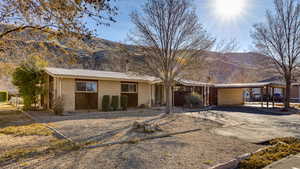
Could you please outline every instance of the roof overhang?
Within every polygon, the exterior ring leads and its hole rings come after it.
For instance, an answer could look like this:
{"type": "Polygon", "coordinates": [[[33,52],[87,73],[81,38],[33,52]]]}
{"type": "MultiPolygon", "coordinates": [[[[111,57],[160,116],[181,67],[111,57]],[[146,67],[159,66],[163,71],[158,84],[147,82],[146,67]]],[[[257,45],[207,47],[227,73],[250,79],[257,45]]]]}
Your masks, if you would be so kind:
{"type": "Polygon", "coordinates": [[[215,88],[261,88],[269,86],[268,87],[280,88],[284,88],[287,87],[283,84],[279,83],[266,82],[266,83],[261,82],[263,83],[240,83],[224,84],[214,84],[215,88]]]}
{"type": "MultiPolygon", "coordinates": [[[[77,75],[76,73],[72,74],[72,73],[65,74],[61,72],[57,71],[50,71],[54,69],[52,68],[48,68],[44,69],[47,74],[53,77],[58,78],[80,79],[93,80],[97,80],[116,81],[122,81],[135,82],[139,82],[153,84],[160,82],[159,80],[153,77],[148,77],[144,79],[143,80],[143,76],[131,75],[125,73],[115,72],[111,72],[109,73],[113,73],[125,75],[126,78],[121,77],[117,77],[111,76],[110,77],[104,76],[102,77],[101,75],[95,76],[93,74],[89,74],[87,73],[83,75],[77,75]]],[[[72,69],[60,69],[63,70],[72,71],[72,69]]],[[[82,69],[82,71],[88,71],[90,70],[86,70],[82,69]]],[[[106,71],[101,71],[104,72],[106,71]]]]}

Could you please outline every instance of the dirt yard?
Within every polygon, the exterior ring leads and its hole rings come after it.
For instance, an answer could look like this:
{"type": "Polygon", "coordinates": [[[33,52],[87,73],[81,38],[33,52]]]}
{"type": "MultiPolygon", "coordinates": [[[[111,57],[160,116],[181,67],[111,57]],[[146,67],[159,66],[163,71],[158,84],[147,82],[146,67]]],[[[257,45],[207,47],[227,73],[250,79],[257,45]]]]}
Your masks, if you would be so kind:
{"type": "Polygon", "coordinates": [[[43,155],[27,161],[22,161],[6,166],[6,168],[17,168],[21,166],[28,168],[79,168],[98,168],[109,169],[139,168],[147,169],[166,168],[184,169],[202,168],[205,169],[218,163],[224,162],[244,153],[256,151],[261,146],[245,142],[233,137],[228,137],[212,134],[210,131],[215,128],[219,128],[220,124],[210,121],[194,117],[178,114],[162,118],[159,112],[136,111],[134,112],[87,113],[85,114],[81,113],[70,116],[50,116],[46,114],[38,116],[41,122],[47,122],[59,129],[62,133],[79,142],[88,141],[95,141],[93,145],[114,141],[127,140],[168,133],[197,129],[201,130],[184,134],[144,141],[135,141],[130,144],[119,144],[111,146],[102,147],[87,149],[82,149],[75,151],[53,155],[43,155]],[[147,134],[134,132],[130,128],[134,121],[146,121],[144,120],[159,119],[159,123],[162,131],[157,133],[147,134]]]}
{"type": "Polygon", "coordinates": [[[28,158],[32,158],[41,156],[45,154],[51,154],[50,150],[57,151],[56,147],[61,143],[62,147],[66,145],[64,141],[57,138],[53,136],[53,132],[46,127],[42,124],[36,123],[26,116],[20,111],[14,107],[7,104],[0,104],[0,168],[4,168],[8,164],[14,163],[28,158]]]}

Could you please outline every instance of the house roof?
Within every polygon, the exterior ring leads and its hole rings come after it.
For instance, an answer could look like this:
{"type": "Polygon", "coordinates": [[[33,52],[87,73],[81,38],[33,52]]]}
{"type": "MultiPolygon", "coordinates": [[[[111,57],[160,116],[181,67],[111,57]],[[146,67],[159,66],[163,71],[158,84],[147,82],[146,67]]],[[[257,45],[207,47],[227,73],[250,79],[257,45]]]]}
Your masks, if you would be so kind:
{"type": "Polygon", "coordinates": [[[199,81],[189,80],[183,79],[180,79],[176,80],[178,83],[186,86],[212,86],[213,84],[201,82],[199,81]]]}
{"type": "Polygon", "coordinates": [[[56,77],[75,78],[97,79],[108,80],[120,80],[124,81],[128,80],[133,81],[140,81],[152,83],[153,83],[159,80],[158,79],[154,77],[148,76],[143,76],[128,72],[128,73],[119,72],[103,71],[96,70],[78,69],[74,69],[56,68],[48,67],[44,70],[49,74],[56,77]]]}
{"type": "MultiPolygon", "coordinates": [[[[44,69],[48,74],[55,77],[70,78],[93,79],[98,80],[96,79],[105,80],[128,81],[144,82],[148,83],[152,83],[152,84],[161,82],[161,80],[155,77],[149,76],[144,75],[144,76],[131,72],[126,73],[122,72],[102,71],[96,70],[78,69],[74,69],[56,68],[48,67],[44,69]]],[[[180,84],[187,86],[213,86],[217,88],[259,88],[267,86],[267,85],[275,87],[285,87],[285,84],[277,82],[268,82],[246,83],[239,83],[221,84],[217,84],[205,83],[197,81],[182,79],[177,79],[176,81],[180,84]]]]}
{"type": "Polygon", "coordinates": [[[265,82],[259,82],[255,83],[239,83],[223,84],[215,84],[214,86],[217,88],[259,88],[267,86],[267,85],[275,87],[284,87],[285,85],[281,83],[265,82]]]}

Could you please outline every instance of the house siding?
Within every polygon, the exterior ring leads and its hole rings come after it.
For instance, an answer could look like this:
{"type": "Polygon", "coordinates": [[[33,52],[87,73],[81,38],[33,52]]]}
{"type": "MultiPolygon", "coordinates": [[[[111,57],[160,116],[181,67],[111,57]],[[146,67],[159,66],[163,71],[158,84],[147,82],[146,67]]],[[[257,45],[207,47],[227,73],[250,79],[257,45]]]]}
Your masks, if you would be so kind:
{"type": "Polygon", "coordinates": [[[151,85],[146,83],[138,83],[138,104],[139,106],[143,104],[147,106],[151,106],[151,85]]]}
{"type": "Polygon", "coordinates": [[[243,89],[218,89],[218,105],[221,106],[236,105],[240,105],[244,104],[243,95],[243,89]]]}
{"type": "MultiPolygon", "coordinates": [[[[57,81],[61,80],[61,91],[58,92],[61,92],[61,95],[64,101],[64,110],[67,111],[74,111],[75,109],[75,79],[60,79],[57,81]]],[[[59,84],[58,82],[59,86],[60,86],[60,81],[59,84]]]]}
{"type": "Polygon", "coordinates": [[[291,98],[299,98],[299,86],[297,85],[295,85],[291,87],[291,98]]]}
{"type": "Polygon", "coordinates": [[[119,81],[105,81],[99,80],[98,83],[98,90],[99,94],[98,95],[99,97],[98,102],[99,100],[98,107],[100,111],[102,108],[102,100],[104,95],[115,96],[119,96],[120,98],[121,88],[121,82],[119,81]]]}

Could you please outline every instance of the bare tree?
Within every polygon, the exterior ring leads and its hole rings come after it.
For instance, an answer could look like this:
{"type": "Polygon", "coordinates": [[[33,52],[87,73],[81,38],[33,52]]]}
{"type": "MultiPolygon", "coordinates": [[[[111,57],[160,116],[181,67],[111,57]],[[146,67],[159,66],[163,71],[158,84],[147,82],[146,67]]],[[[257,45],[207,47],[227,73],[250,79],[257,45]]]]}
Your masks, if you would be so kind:
{"type": "Polygon", "coordinates": [[[254,27],[254,31],[252,35],[255,44],[261,53],[266,55],[270,57],[275,65],[277,70],[282,76],[285,80],[286,85],[285,100],[285,109],[289,108],[290,100],[290,89],[294,74],[296,70],[299,65],[300,51],[300,5],[299,1],[295,0],[274,0],[275,8],[275,12],[267,11],[266,14],[266,22],[264,23],[256,24],[254,27]]]}
{"type": "Polygon", "coordinates": [[[116,21],[112,18],[116,13],[117,9],[113,6],[109,0],[38,0],[1,0],[0,5],[0,24],[13,24],[13,27],[7,27],[2,31],[0,33],[0,39],[14,32],[18,32],[23,31],[28,29],[47,32],[48,33],[55,33],[51,30],[57,30],[56,34],[67,33],[83,34],[87,34],[92,32],[91,28],[88,28],[86,23],[89,22],[90,24],[94,23],[95,25],[106,24],[106,25],[110,23],[110,21],[116,21]]]}
{"type": "Polygon", "coordinates": [[[143,9],[143,13],[133,12],[131,15],[131,19],[136,28],[134,32],[130,35],[130,39],[134,44],[138,46],[138,51],[142,57],[133,59],[130,61],[135,60],[133,66],[138,73],[154,76],[162,80],[165,88],[166,102],[166,113],[170,113],[172,110],[171,89],[175,82],[175,79],[183,77],[182,73],[193,66],[197,66],[197,62],[202,60],[201,55],[204,50],[208,49],[213,45],[214,41],[207,33],[199,23],[194,9],[192,9],[192,4],[187,0],[148,0],[143,9]]]}
{"type": "Polygon", "coordinates": [[[226,40],[222,39],[224,40],[221,40],[215,43],[214,47],[213,47],[212,51],[218,52],[220,54],[229,53],[227,52],[237,51],[239,49],[238,42],[236,39],[232,39],[226,40]]]}

